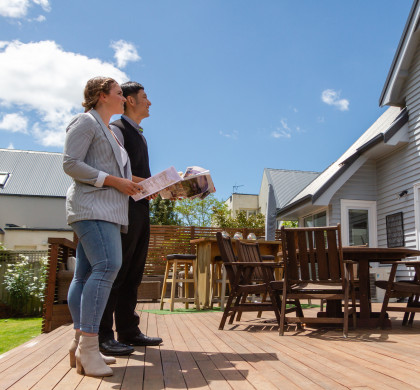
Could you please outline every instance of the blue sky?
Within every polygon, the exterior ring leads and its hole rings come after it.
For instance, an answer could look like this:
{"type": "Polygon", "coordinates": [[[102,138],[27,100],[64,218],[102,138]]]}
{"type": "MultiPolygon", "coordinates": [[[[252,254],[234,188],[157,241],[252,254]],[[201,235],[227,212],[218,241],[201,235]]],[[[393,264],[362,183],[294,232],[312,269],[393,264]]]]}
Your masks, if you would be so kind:
{"type": "Polygon", "coordinates": [[[148,142],[152,174],[173,165],[178,171],[195,164],[210,169],[219,199],[229,198],[235,184],[241,193],[258,193],[264,168],[322,171],[339,157],[386,109],[378,106],[379,97],[412,4],[412,0],[292,0],[133,0],[117,1],[0,0],[0,148],[61,152],[67,123],[73,114],[81,112],[82,90],[88,78],[99,75],[110,76],[121,82],[132,80],[142,83],[152,103],[149,117],[142,122],[148,142]]]}

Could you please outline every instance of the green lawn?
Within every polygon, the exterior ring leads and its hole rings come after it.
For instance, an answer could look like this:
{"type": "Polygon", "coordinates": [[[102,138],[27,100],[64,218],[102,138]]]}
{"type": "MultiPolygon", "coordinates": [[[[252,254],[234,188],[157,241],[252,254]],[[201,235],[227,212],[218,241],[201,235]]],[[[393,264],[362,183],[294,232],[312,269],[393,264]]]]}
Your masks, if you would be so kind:
{"type": "Polygon", "coordinates": [[[9,350],[14,348],[24,343],[37,336],[41,333],[41,328],[42,318],[11,318],[9,319],[0,319],[0,354],[2,354],[9,350]]]}

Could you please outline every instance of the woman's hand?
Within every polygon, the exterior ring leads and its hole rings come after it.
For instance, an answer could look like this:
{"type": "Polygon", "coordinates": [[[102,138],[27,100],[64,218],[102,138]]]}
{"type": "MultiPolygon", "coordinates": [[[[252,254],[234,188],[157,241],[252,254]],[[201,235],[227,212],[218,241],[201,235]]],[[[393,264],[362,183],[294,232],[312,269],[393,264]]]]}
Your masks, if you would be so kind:
{"type": "Polygon", "coordinates": [[[133,181],[123,178],[116,177],[111,175],[109,175],[105,178],[104,185],[110,186],[115,188],[119,191],[127,195],[131,196],[136,194],[142,190],[142,186],[137,183],[133,181]]]}

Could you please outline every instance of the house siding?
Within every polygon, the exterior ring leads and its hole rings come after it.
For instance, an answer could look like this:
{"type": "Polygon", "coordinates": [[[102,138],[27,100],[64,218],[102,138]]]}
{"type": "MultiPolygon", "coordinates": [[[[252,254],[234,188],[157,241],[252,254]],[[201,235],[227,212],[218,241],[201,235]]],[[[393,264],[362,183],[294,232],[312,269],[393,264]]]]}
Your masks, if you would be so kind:
{"type": "Polygon", "coordinates": [[[420,167],[415,167],[415,159],[411,159],[412,146],[408,145],[377,161],[377,167],[378,198],[377,203],[378,231],[378,245],[382,247],[387,247],[386,222],[386,216],[394,213],[403,212],[404,240],[405,246],[415,248],[416,244],[414,212],[414,195],[412,189],[413,184],[420,178],[420,167]],[[398,194],[407,189],[409,194],[400,198],[398,194]]]}
{"type": "Polygon", "coordinates": [[[340,203],[341,199],[361,200],[370,201],[376,201],[377,197],[376,162],[369,160],[355,172],[351,178],[335,193],[330,202],[330,206],[329,225],[335,225],[341,221],[341,205],[340,203]]]}
{"type": "MultiPolygon", "coordinates": [[[[378,191],[381,195],[378,201],[378,235],[379,245],[386,246],[386,228],[385,219],[386,215],[402,211],[403,213],[404,234],[405,246],[412,248],[416,248],[416,239],[415,216],[413,186],[416,183],[420,182],[420,125],[419,121],[420,117],[420,44],[418,44],[415,55],[413,58],[402,93],[405,98],[409,116],[408,129],[409,141],[408,145],[383,159],[378,162],[378,191]],[[397,195],[403,190],[407,190],[408,194],[401,198],[397,195]]],[[[403,278],[410,274],[408,270],[400,267],[396,278],[403,278]]]]}

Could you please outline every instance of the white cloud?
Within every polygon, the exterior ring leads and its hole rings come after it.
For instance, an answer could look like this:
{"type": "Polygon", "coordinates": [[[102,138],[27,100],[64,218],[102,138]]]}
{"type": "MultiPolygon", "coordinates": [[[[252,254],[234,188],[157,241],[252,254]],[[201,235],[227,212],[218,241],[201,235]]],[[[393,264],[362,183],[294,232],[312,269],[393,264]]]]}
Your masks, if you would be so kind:
{"type": "Polygon", "coordinates": [[[36,114],[39,121],[35,121],[30,133],[44,146],[62,146],[64,142],[65,128],[71,117],[76,113],[82,111],[83,89],[87,80],[95,76],[110,76],[120,83],[128,80],[126,74],[118,69],[112,64],[76,53],[65,51],[53,41],[30,42],[26,44],[19,41],[0,42],[0,101],[0,105],[23,112],[26,116],[36,114]]]}
{"type": "Polygon", "coordinates": [[[349,100],[345,99],[340,99],[340,92],[335,91],[332,89],[327,89],[322,92],[321,98],[324,103],[337,107],[340,111],[345,111],[349,110],[349,100]]]}
{"type": "Polygon", "coordinates": [[[289,131],[290,131],[290,129],[287,123],[287,120],[285,119],[281,119],[281,121],[280,121],[282,126],[284,130],[289,131]]]}
{"type": "MultiPolygon", "coordinates": [[[[287,119],[283,118],[280,120],[281,126],[282,127],[275,128],[277,129],[271,132],[271,136],[274,138],[286,138],[290,139],[292,136],[292,130],[287,122],[287,119]]],[[[297,132],[300,132],[300,127],[296,126],[295,128],[297,132]]]]}
{"type": "Polygon", "coordinates": [[[275,138],[286,138],[290,139],[291,138],[291,134],[290,131],[285,130],[278,128],[276,130],[271,133],[271,136],[275,138]]]}
{"type": "Polygon", "coordinates": [[[236,140],[238,138],[239,132],[235,130],[233,131],[231,132],[233,133],[224,133],[223,131],[219,131],[219,134],[224,137],[227,138],[234,139],[236,140]]]}
{"type": "Polygon", "coordinates": [[[39,15],[38,17],[33,19],[34,21],[39,22],[44,22],[46,19],[47,18],[43,15],[39,15]]]}
{"type": "Polygon", "coordinates": [[[7,114],[3,116],[3,117],[0,121],[0,130],[4,130],[13,132],[17,132],[28,133],[27,128],[28,123],[28,119],[20,113],[10,113],[12,114],[7,114]]]}
{"type": "Polygon", "coordinates": [[[10,150],[15,149],[13,143],[10,143],[7,148],[8,149],[12,149],[10,150]]]}
{"type": "Polygon", "coordinates": [[[0,16],[12,18],[22,18],[26,17],[29,8],[34,4],[41,6],[45,11],[50,12],[50,7],[49,0],[0,0],[0,16]]]}
{"type": "Polygon", "coordinates": [[[123,68],[126,66],[129,61],[138,61],[142,59],[138,54],[134,44],[127,42],[123,40],[117,41],[112,41],[110,47],[115,50],[114,58],[116,59],[118,67],[123,68]]]}

